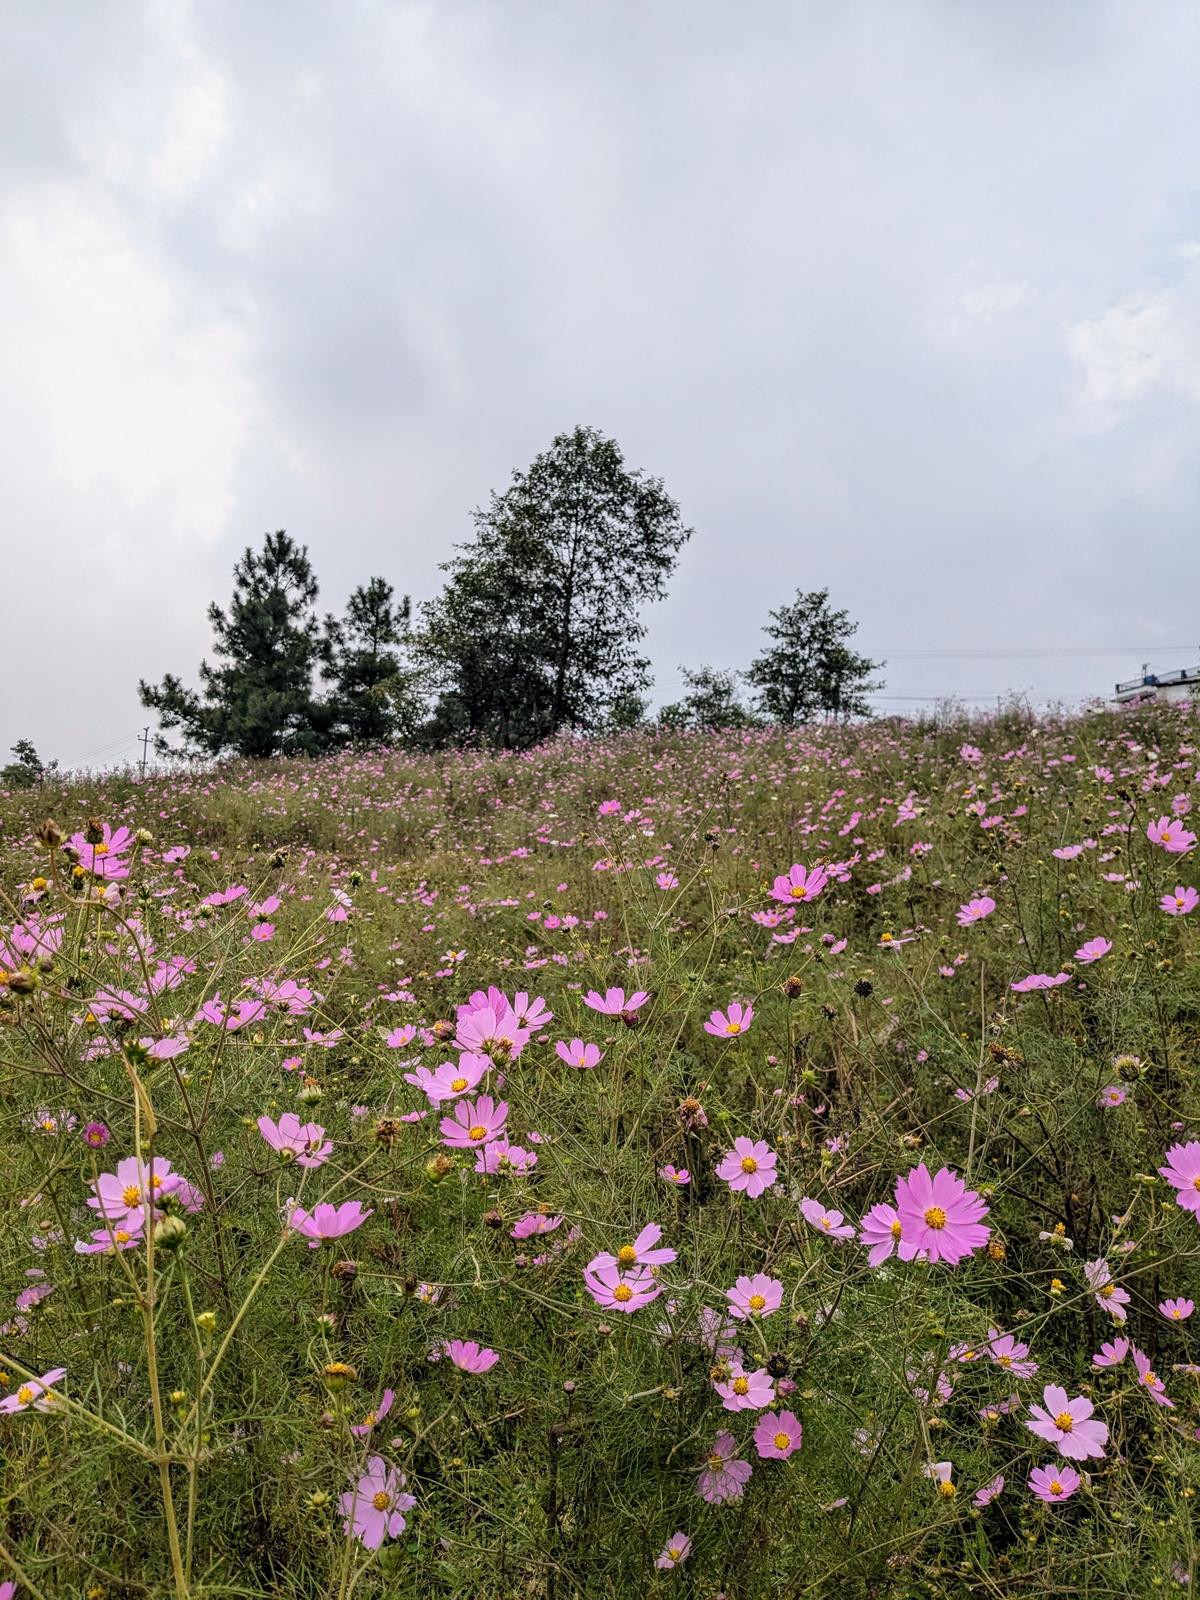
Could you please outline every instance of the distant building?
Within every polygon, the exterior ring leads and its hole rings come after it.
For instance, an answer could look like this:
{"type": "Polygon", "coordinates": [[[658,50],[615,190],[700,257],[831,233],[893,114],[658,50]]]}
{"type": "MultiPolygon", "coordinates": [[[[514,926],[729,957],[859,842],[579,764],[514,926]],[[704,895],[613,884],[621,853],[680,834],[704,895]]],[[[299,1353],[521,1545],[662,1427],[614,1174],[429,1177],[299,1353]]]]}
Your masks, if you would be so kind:
{"type": "Polygon", "coordinates": [[[1115,697],[1118,704],[1126,704],[1144,700],[1166,702],[1200,701],[1200,665],[1165,673],[1151,673],[1147,663],[1139,677],[1115,684],[1115,697]]]}

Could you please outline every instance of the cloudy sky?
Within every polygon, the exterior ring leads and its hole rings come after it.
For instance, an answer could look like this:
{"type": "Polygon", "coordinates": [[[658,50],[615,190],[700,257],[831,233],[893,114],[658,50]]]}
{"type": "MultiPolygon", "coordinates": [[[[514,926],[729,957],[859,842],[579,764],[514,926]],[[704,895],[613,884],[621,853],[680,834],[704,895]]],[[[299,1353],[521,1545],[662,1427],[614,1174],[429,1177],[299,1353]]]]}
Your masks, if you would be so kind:
{"type": "Polygon", "coordinates": [[[683,664],[745,665],[768,609],[797,589],[825,586],[861,620],[860,646],[889,658],[887,710],[944,693],[1085,695],[1151,661],[1166,669],[1200,658],[1200,121],[1195,92],[1200,6],[1173,0],[475,0],[4,1],[0,85],[7,131],[0,149],[0,454],[3,490],[0,745],[23,735],[69,764],[135,753],[138,677],[193,672],[210,641],[204,614],[244,545],[281,526],[309,545],[328,608],[375,571],[420,600],[476,505],[565,428],[588,422],[617,437],[630,463],[663,476],[695,530],[667,601],[651,614],[650,648],[668,699],[683,664]]]}

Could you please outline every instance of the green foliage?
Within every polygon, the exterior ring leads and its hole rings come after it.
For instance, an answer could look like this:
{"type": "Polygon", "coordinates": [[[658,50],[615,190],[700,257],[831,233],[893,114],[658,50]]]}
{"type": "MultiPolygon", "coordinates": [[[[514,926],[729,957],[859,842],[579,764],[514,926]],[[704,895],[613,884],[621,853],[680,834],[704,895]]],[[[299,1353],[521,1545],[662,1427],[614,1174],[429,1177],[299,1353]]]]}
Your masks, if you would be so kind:
{"type": "Polygon", "coordinates": [[[658,719],[663,728],[676,729],[716,730],[751,727],[756,719],[742,700],[739,686],[740,674],[734,671],[703,665],[696,669],[681,668],[686,692],[681,701],[662,706],[658,719]]]}
{"type": "Polygon", "coordinates": [[[857,632],[858,624],[850,621],[847,611],[830,609],[828,588],[810,593],[798,592],[795,600],[770,613],[770,620],[764,630],[772,642],[756,657],[745,676],[758,691],[759,709],[767,720],[785,727],[811,721],[818,713],[841,719],[871,715],[868,691],[881,687],[871,676],[886,663],[872,661],[854,652],[846,642],[857,632]]]}
{"type": "Polygon", "coordinates": [[[397,603],[392,586],[379,576],[352,592],[343,619],[328,616],[325,620],[322,675],[331,688],[321,714],[328,727],[331,744],[384,744],[413,737],[424,711],[414,671],[406,668],[399,647],[407,642],[410,613],[408,596],[397,603]]]}
{"type": "Polygon", "coordinates": [[[579,427],[555,440],[511,486],[474,515],[476,537],[442,568],[450,575],[442,594],[424,607],[420,649],[441,695],[434,716],[434,736],[523,749],[562,729],[588,733],[611,723],[612,711],[648,685],[648,663],[636,650],[645,630],[638,613],[646,602],[661,598],[682,545],[690,535],[661,481],[627,469],[618,444],[590,428],[579,427]]]}
{"type": "Polygon", "coordinates": [[[35,787],[58,768],[58,762],[43,763],[32,741],[20,738],[11,748],[11,754],[17,759],[0,769],[0,787],[11,789],[23,789],[35,787]]]}
{"type": "Polygon", "coordinates": [[[326,719],[313,696],[313,675],[319,659],[320,633],[315,607],[319,588],[306,551],[281,530],[265,537],[261,552],[247,548],[234,570],[234,591],[228,612],[213,602],[208,609],[218,664],[200,663],[201,691],[188,690],[176,676],[168,674],[157,687],[142,681],[138,688],[143,705],[157,713],[163,730],[181,732],[186,747],[198,754],[263,757],[284,753],[314,753],[325,746],[326,719]]]}

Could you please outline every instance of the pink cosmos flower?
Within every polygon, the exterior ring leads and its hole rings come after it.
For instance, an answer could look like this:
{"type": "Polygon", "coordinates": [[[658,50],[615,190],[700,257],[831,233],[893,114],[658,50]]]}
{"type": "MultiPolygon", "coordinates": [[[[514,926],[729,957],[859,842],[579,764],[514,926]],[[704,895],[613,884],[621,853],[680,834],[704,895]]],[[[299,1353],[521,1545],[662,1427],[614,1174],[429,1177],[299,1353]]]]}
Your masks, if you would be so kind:
{"type": "Polygon", "coordinates": [[[477,1054],[485,1054],[494,1059],[514,1059],[519,1056],[532,1035],[532,1030],[522,1028],[506,1001],[498,1005],[486,1005],[473,1009],[466,1007],[458,1007],[454,1043],[461,1049],[477,1054]]]}
{"type": "Polygon", "coordinates": [[[714,1010],[709,1018],[704,1024],[704,1030],[711,1035],[718,1037],[735,1037],[748,1031],[754,1015],[753,1007],[732,1001],[725,1012],[714,1010]]]}
{"type": "Polygon", "coordinates": [[[52,1388],[66,1373],[66,1367],[59,1367],[50,1370],[37,1379],[25,1379],[14,1393],[0,1400],[0,1415],[12,1415],[30,1408],[43,1412],[51,1411],[56,1398],[52,1388]]]}
{"type": "Polygon", "coordinates": [[[358,1200],[348,1200],[337,1206],[327,1202],[319,1203],[311,1213],[299,1205],[294,1205],[288,1213],[287,1225],[308,1240],[309,1248],[316,1248],[324,1241],[341,1237],[355,1230],[373,1214],[373,1210],[364,1211],[358,1200]]]}
{"type": "Polygon", "coordinates": [[[931,1263],[943,1262],[952,1266],[985,1246],[992,1231],[981,1224],[989,1209],[976,1192],[967,1190],[962,1180],[951,1169],[942,1168],[932,1178],[923,1162],[896,1183],[896,1203],[904,1241],[917,1251],[924,1251],[931,1263]]]}
{"type": "Polygon", "coordinates": [[[508,1110],[507,1102],[495,1103],[490,1095],[482,1095],[475,1101],[461,1100],[455,1103],[451,1115],[442,1119],[439,1125],[443,1144],[453,1148],[477,1148],[499,1138],[504,1131],[508,1110]]]}
{"type": "Polygon", "coordinates": [[[1192,1315],[1195,1309],[1194,1302],[1186,1298],[1174,1298],[1160,1302],[1157,1309],[1166,1319],[1174,1321],[1184,1321],[1192,1315]]]}
{"type": "Polygon", "coordinates": [[[1181,916],[1190,914],[1200,903],[1200,895],[1194,887],[1177,885],[1173,894],[1165,894],[1159,902],[1160,906],[1168,915],[1181,916]]]}
{"type": "Polygon", "coordinates": [[[498,1352],[489,1348],[480,1346],[476,1341],[448,1340],[440,1347],[440,1351],[457,1369],[470,1374],[484,1374],[496,1365],[500,1358],[498,1352]]]}
{"type": "Polygon", "coordinates": [[[656,886],[661,890],[665,891],[674,889],[678,887],[679,881],[674,873],[665,871],[657,874],[655,880],[656,886]]]}
{"type": "Polygon", "coordinates": [[[1111,1342],[1103,1343],[1099,1352],[1093,1355],[1091,1359],[1091,1364],[1094,1369],[1101,1370],[1115,1366],[1123,1362],[1129,1351],[1130,1345],[1128,1340],[1124,1338],[1119,1338],[1111,1342]]]}
{"type": "Polygon", "coordinates": [[[537,1154],[509,1141],[506,1134],[498,1138],[479,1148],[474,1167],[477,1173],[492,1175],[500,1174],[513,1175],[530,1173],[538,1163],[537,1154]]]}
{"type": "Polygon", "coordinates": [[[752,1410],[761,1410],[775,1402],[775,1390],[770,1376],[764,1368],[750,1372],[735,1364],[728,1379],[714,1384],[715,1392],[721,1396],[724,1409],[731,1411],[752,1410]]]}
{"type": "Polygon", "coordinates": [[[845,1223],[842,1212],[834,1210],[827,1210],[815,1199],[805,1197],[800,1200],[800,1210],[806,1221],[819,1232],[834,1239],[848,1239],[854,1237],[855,1229],[853,1225],[845,1223]]]}
{"type": "Polygon", "coordinates": [[[566,1219],[561,1215],[548,1215],[537,1212],[527,1212],[517,1221],[509,1231],[512,1238],[520,1240],[541,1235],[555,1231],[566,1219]]]}
{"type": "Polygon", "coordinates": [[[636,991],[627,997],[623,988],[613,987],[608,989],[603,997],[595,990],[589,991],[584,997],[584,1004],[593,1010],[602,1014],[617,1016],[635,1013],[649,998],[649,993],[645,991],[636,991]]]}
{"type": "Polygon", "coordinates": [[[828,884],[828,872],[818,866],[808,870],[801,864],[794,864],[786,874],[775,877],[771,893],[771,899],[788,904],[814,901],[828,884]]]}
{"type": "Polygon", "coordinates": [[[1069,1399],[1065,1388],[1050,1383],[1043,1390],[1044,1408],[1036,1404],[1030,1406],[1032,1420],[1026,1422],[1026,1427],[1037,1436],[1056,1445],[1061,1455],[1076,1460],[1082,1460],[1092,1457],[1103,1457],[1109,1431],[1106,1424],[1093,1418],[1094,1406],[1085,1396],[1069,1399]]]}
{"type": "Polygon", "coordinates": [[[1005,1485],[1005,1479],[1003,1475],[998,1475],[989,1482],[978,1489],[973,1497],[973,1503],[976,1507],[981,1509],[985,1507],[1002,1492],[1005,1485]]]}
{"type": "Polygon", "coordinates": [[[1116,1322],[1123,1323],[1127,1320],[1126,1306],[1130,1303],[1130,1294],[1114,1282],[1110,1269],[1106,1261],[1100,1258],[1084,1264],[1084,1277],[1098,1305],[1109,1313],[1116,1322]]]}
{"type": "Polygon", "coordinates": [[[690,1181],[690,1172],[686,1169],[677,1169],[673,1164],[666,1164],[658,1169],[659,1177],[679,1187],[685,1187],[690,1181]]]}
{"type": "Polygon", "coordinates": [[[555,1046],[556,1055],[567,1065],[580,1070],[588,1070],[597,1066],[604,1057],[604,1052],[594,1043],[586,1043],[579,1039],[573,1039],[569,1042],[559,1041],[555,1046]]]}
{"type": "Polygon", "coordinates": [[[406,1520],[403,1514],[415,1505],[415,1497],[404,1492],[405,1475],[378,1456],[368,1458],[365,1472],[357,1481],[353,1490],[342,1493],[340,1504],[344,1519],[344,1531],[347,1537],[357,1539],[366,1549],[374,1551],[380,1548],[386,1538],[397,1538],[406,1529],[406,1520]]]}
{"type": "Polygon", "coordinates": [[[1167,1165],[1157,1170],[1177,1191],[1177,1202],[1180,1207],[1200,1217],[1200,1141],[1192,1141],[1185,1144],[1177,1144],[1170,1147],[1166,1153],[1167,1165]]]}
{"type": "Polygon", "coordinates": [[[1080,1487],[1082,1480],[1079,1474],[1070,1467],[1055,1464],[1032,1469],[1027,1486],[1044,1504],[1056,1503],[1070,1498],[1080,1487]]]}
{"type": "Polygon", "coordinates": [[[105,822],[102,826],[102,840],[94,845],[88,842],[83,832],[74,833],[67,842],[71,849],[77,854],[80,865],[96,878],[114,881],[129,877],[130,863],[125,857],[132,851],[135,841],[130,829],[123,826],[114,831],[105,822]]]}
{"type": "Polygon", "coordinates": [[[595,1269],[585,1269],[584,1276],[585,1287],[595,1303],[605,1308],[631,1314],[658,1297],[662,1290],[649,1271],[642,1269],[626,1274],[616,1266],[605,1266],[595,1269]]]}
{"type": "Polygon", "coordinates": [[[872,1207],[860,1222],[859,1243],[869,1247],[868,1264],[875,1268],[897,1251],[901,1260],[911,1260],[919,1252],[902,1237],[903,1227],[899,1214],[891,1204],[881,1203],[872,1207]]]}
{"type": "Polygon", "coordinates": [[[734,1286],[726,1291],[731,1315],[740,1320],[769,1317],[782,1303],[783,1283],[762,1273],[752,1276],[738,1276],[734,1286]]]}
{"type": "Polygon", "coordinates": [[[1070,982],[1071,974],[1061,972],[1053,975],[1041,974],[1032,974],[1011,984],[1010,989],[1014,992],[1023,993],[1054,988],[1070,982]]]}
{"type": "Polygon", "coordinates": [[[1027,1359],[1030,1350],[1027,1345],[1018,1342],[1012,1334],[1004,1334],[994,1328],[989,1328],[987,1354],[993,1362],[1006,1370],[1014,1377],[1025,1378],[1035,1375],[1038,1370],[1038,1363],[1027,1359]]]}
{"type": "Polygon", "coordinates": [[[333,1149],[333,1143],[326,1138],[324,1128],[315,1123],[301,1124],[297,1112],[285,1112],[277,1123],[265,1115],[259,1118],[257,1125],[264,1140],[279,1153],[295,1160],[297,1165],[306,1169],[317,1169],[327,1160],[333,1149]]]}
{"type": "Polygon", "coordinates": [[[1163,816],[1147,825],[1146,834],[1150,842],[1160,845],[1167,853],[1185,853],[1196,844],[1196,836],[1184,829],[1181,823],[1175,818],[1163,816]]]}
{"type": "Polygon", "coordinates": [[[801,1448],[803,1435],[802,1425],[792,1411],[772,1412],[768,1411],[760,1419],[754,1431],[754,1443],[761,1459],[786,1460],[801,1448]]]}
{"type": "Polygon", "coordinates": [[[1154,1372],[1149,1358],[1138,1348],[1134,1346],[1132,1354],[1139,1387],[1143,1388],[1158,1406],[1173,1409],[1175,1403],[1166,1396],[1164,1383],[1154,1372]]]}
{"type": "Polygon", "coordinates": [[[996,902],[989,896],[984,895],[973,898],[960,906],[957,915],[958,925],[964,927],[969,926],[991,915],[996,910],[996,902]]]}
{"type": "Polygon", "coordinates": [[[734,1140],[733,1150],[726,1152],[716,1169],[717,1176],[727,1183],[731,1190],[743,1192],[750,1198],[756,1198],[777,1181],[776,1154],[764,1141],[754,1141],[742,1135],[734,1140]]]}
{"type": "Polygon", "coordinates": [[[1097,1103],[1100,1108],[1109,1109],[1116,1108],[1125,1103],[1128,1096],[1125,1088],[1119,1085],[1111,1085],[1105,1087],[1098,1096],[1097,1103]]]}
{"type": "Polygon", "coordinates": [[[413,1073],[404,1073],[404,1081],[421,1090],[426,1096],[431,1105],[438,1105],[455,1099],[475,1089],[493,1065],[489,1057],[463,1050],[457,1061],[446,1061],[433,1070],[420,1065],[413,1073]]]}
{"type": "Polygon", "coordinates": [[[172,1172],[170,1160],[156,1155],[151,1163],[139,1161],[137,1157],[128,1157],[118,1162],[115,1174],[103,1173],[91,1182],[93,1197],[87,1201],[88,1207],[100,1213],[107,1224],[119,1221],[132,1212],[140,1212],[149,1201],[156,1203],[178,1190],[183,1180],[179,1174],[172,1172]]]}
{"type": "Polygon", "coordinates": [[[657,1569],[673,1569],[687,1559],[691,1549],[691,1540],[684,1532],[678,1531],[670,1537],[654,1564],[657,1569]]]}
{"type": "Polygon", "coordinates": [[[145,1213],[141,1209],[128,1213],[107,1228],[93,1231],[88,1241],[76,1240],[74,1247],[76,1253],[84,1254],[112,1253],[137,1247],[143,1242],[145,1213]]]}
{"type": "Polygon", "coordinates": [[[394,1402],[394,1392],[390,1389],[385,1389],[382,1394],[381,1399],[377,1407],[365,1416],[362,1423],[351,1426],[351,1434],[358,1438],[363,1438],[368,1436],[376,1425],[386,1417],[390,1411],[394,1402]]]}
{"type": "Polygon", "coordinates": [[[700,1471],[696,1489],[704,1500],[711,1504],[720,1504],[741,1498],[753,1471],[751,1463],[738,1459],[738,1446],[732,1434],[724,1430],[717,1434],[700,1471]]]}
{"type": "Polygon", "coordinates": [[[661,1225],[649,1224],[640,1231],[633,1242],[621,1245],[616,1254],[601,1251],[588,1264],[586,1271],[596,1272],[603,1268],[616,1267],[625,1273],[635,1268],[646,1269],[669,1264],[676,1259],[676,1251],[670,1247],[657,1245],[663,1231],[661,1225]]]}
{"type": "Polygon", "coordinates": [[[1098,936],[1087,941],[1075,951],[1075,958],[1082,964],[1091,964],[1101,959],[1109,953],[1113,948],[1111,940],[1098,936]]]}

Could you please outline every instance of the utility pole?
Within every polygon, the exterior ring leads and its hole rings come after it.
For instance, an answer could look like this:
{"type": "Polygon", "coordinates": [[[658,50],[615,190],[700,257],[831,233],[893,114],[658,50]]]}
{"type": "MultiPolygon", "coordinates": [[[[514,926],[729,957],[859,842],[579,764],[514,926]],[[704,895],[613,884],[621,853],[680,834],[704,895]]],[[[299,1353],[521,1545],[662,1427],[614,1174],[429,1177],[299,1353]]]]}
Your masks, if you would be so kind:
{"type": "Polygon", "coordinates": [[[147,726],[143,731],[141,738],[142,748],[142,753],[140,767],[140,775],[143,780],[146,774],[148,741],[151,728],[147,726]]]}

